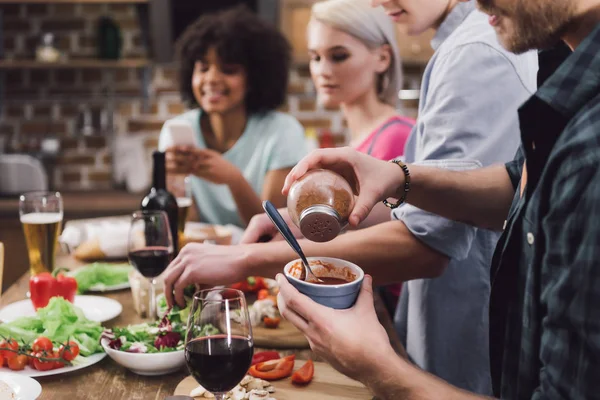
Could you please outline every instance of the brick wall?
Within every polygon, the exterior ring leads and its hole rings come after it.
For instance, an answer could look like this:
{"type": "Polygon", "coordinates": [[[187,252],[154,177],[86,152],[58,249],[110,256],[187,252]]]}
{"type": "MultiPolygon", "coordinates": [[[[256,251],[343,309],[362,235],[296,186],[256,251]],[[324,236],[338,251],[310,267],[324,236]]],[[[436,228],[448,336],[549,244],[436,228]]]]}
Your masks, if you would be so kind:
{"type": "MultiPolygon", "coordinates": [[[[141,69],[118,69],[111,71],[99,69],[34,69],[11,70],[5,72],[5,96],[0,123],[0,136],[4,136],[12,147],[24,150],[35,147],[42,137],[54,136],[60,138],[61,150],[52,176],[56,190],[103,189],[114,187],[112,145],[119,135],[140,135],[148,152],[156,147],[159,130],[165,120],[184,111],[176,86],[176,72],[173,66],[155,66],[151,73],[149,112],[143,112],[141,69]],[[89,109],[99,112],[106,109],[110,83],[114,81],[114,133],[98,133],[92,136],[84,136],[80,130],[82,110],[89,109]]],[[[42,34],[48,32],[55,34],[56,45],[69,59],[94,58],[96,53],[96,24],[99,17],[107,15],[113,18],[121,28],[123,39],[123,58],[147,57],[147,51],[144,47],[134,4],[0,4],[3,15],[3,36],[4,58],[32,59],[42,34]]],[[[284,110],[297,117],[306,128],[328,129],[335,133],[339,145],[345,142],[345,128],[343,119],[338,110],[324,110],[317,105],[312,84],[306,68],[296,67],[291,72],[288,100],[284,110]]],[[[409,86],[418,86],[419,68],[409,74],[409,86]]],[[[415,116],[415,104],[406,104],[408,113],[415,116]]]]}

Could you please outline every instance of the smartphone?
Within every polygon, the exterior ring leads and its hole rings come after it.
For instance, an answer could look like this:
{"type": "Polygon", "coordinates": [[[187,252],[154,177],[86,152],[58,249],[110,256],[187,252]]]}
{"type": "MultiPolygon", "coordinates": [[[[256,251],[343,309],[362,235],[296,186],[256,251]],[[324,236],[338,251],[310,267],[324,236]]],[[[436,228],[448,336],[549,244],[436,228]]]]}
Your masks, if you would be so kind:
{"type": "Polygon", "coordinates": [[[170,121],[167,126],[168,130],[169,140],[171,146],[183,146],[187,145],[192,146],[197,146],[197,144],[194,130],[193,130],[192,126],[184,122],[176,121],[170,121]]]}

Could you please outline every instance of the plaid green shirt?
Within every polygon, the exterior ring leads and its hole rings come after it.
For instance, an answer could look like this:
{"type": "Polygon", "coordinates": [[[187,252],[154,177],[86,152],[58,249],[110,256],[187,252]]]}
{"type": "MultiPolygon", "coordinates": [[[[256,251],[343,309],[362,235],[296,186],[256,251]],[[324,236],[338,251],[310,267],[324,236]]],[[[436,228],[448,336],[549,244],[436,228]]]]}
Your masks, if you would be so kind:
{"type": "Polygon", "coordinates": [[[522,146],[515,160],[506,166],[516,191],[504,232],[498,244],[492,267],[492,291],[490,303],[490,338],[492,375],[495,395],[508,399],[600,399],[600,24],[519,110],[522,146]],[[522,198],[519,187],[524,159],[527,160],[527,182],[522,198]]]}

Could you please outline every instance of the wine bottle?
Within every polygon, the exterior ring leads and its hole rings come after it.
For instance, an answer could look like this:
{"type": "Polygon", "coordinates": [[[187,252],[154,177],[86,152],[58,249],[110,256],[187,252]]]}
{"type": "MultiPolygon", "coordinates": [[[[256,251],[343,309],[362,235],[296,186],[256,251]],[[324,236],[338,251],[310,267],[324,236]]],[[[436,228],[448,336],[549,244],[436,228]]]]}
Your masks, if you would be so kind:
{"type": "Polygon", "coordinates": [[[149,193],[142,199],[141,206],[141,210],[165,211],[168,217],[170,229],[172,235],[174,256],[178,251],[178,207],[176,199],[166,188],[166,179],[165,156],[164,152],[155,151],[153,154],[153,185],[149,193]]]}

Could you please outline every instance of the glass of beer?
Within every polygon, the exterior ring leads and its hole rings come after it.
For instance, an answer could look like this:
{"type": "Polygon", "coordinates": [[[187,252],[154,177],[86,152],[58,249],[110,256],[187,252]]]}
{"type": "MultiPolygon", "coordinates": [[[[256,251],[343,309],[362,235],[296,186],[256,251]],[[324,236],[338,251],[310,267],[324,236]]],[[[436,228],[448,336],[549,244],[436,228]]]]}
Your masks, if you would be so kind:
{"type": "Polygon", "coordinates": [[[32,276],[44,272],[53,272],[55,261],[55,254],[58,242],[58,237],[61,229],[63,217],[63,202],[60,193],[56,192],[32,192],[21,195],[19,204],[20,220],[22,224],[28,251],[30,266],[30,273],[32,276]]]}
{"type": "Polygon", "coordinates": [[[189,211],[193,203],[192,199],[191,178],[190,176],[177,176],[176,178],[171,180],[168,184],[168,189],[176,198],[178,209],[178,241],[180,249],[184,244],[184,237],[185,225],[189,211]]]}

